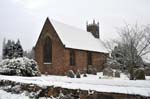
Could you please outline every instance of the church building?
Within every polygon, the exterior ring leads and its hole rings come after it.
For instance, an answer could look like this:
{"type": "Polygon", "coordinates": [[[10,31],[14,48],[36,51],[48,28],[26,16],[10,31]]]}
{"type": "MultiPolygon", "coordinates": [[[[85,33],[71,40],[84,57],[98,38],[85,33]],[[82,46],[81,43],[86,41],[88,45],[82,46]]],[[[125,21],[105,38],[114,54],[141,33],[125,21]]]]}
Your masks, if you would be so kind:
{"type": "Polygon", "coordinates": [[[92,24],[87,24],[87,31],[78,28],[47,18],[42,29],[38,39],[35,46],[35,61],[36,59],[38,65],[41,72],[41,73],[45,73],[57,75],[65,75],[65,74],[68,70],[72,70],[75,72],[78,70],[82,71],[91,69],[92,68],[97,69],[95,70],[100,71],[103,69],[103,65],[106,61],[108,54],[107,50],[106,50],[101,42],[99,32],[99,23],[95,23],[95,21],[94,20],[92,24]]]}

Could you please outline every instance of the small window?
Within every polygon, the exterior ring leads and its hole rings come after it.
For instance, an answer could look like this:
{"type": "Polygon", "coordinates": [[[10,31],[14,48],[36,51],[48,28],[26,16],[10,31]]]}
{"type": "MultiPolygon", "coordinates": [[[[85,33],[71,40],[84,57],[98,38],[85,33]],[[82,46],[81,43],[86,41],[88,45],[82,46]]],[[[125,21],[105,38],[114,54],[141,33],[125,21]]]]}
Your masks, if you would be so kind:
{"type": "Polygon", "coordinates": [[[44,45],[43,54],[44,52],[44,63],[52,63],[52,43],[50,38],[48,37],[46,37],[44,45]]]}
{"type": "Polygon", "coordinates": [[[87,57],[88,65],[92,65],[92,53],[91,52],[87,52],[87,57]]]}
{"type": "Polygon", "coordinates": [[[75,51],[71,49],[70,52],[70,65],[75,65],[75,51]]]}

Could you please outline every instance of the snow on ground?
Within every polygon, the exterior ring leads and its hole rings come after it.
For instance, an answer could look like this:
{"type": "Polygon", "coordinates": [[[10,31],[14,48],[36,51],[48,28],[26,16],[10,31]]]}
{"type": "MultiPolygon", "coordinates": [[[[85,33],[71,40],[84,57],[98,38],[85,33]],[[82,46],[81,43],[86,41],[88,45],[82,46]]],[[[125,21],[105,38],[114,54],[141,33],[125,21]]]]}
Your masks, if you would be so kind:
{"type": "MultiPolygon", "coordinates": [[[[14,94],[6,92],[7,91],[0,90],[0,99],[35,99],[33,98],[29,98],[29,96],[26,96],[25,93],[19,94],[14,94]]],[[[55,98],[51,98],[41,97],[38,99],[57,99],[55,98]]]]}
{"type": "Polygon", "coordinates": [[[0,75],[0,80],[8,80],[25,83],[29,83],[36,84],[40,86],[52,86],[65,88],[72,89],[92,90],[94,90],[100,92],[110,92],[119,93],[132,94],[146,96],[150,96],[150,77],[147,77],[147,80],[128,80],[128,78],[124,75],[122,73],[121,78],[109,78],[102,76],[102,73],[97,74],[99,75],[88,75],[88,77],[76,78],[69,78],[65,76],[53,76],[55,75],[44,76],[44,75],[40,77],[28,77],[12,76],[8,76],[0,75]],[[101,78],[101,79],[99,78],[100,76],[101,78]]]}
{"type": "Polygon", "coordinates": [[[28,99],[30,98],[22,94],[13,94],[6,92],[2,90],[0,90],[0,99],[28,99]]]}

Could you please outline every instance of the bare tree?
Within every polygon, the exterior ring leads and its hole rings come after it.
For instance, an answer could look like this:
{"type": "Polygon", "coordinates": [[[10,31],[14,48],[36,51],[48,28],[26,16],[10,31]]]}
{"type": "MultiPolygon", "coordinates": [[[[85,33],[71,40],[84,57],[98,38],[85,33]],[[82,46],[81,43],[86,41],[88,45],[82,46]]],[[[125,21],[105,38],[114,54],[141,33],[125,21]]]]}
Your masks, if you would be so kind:
{"type": "MultiPolygon", "coordinates": [[[[115,43],[114,41],[112,42],[118,45],[114,48],[114,50],[112,50],[112,53],[113,55],[113,51],[117,51],[115,53],[116,58],[120,58],[118,60],[124,65],[125,65],[130,68],[129,73],[130,71],[130,79],[134,79],[133,72],[133,68],[138,65],[139,65],[139,61],[141,64],[142,59],[142,55],[143,56],[149,53],[150,51],[150,25],[142,26],[138,26],[137,24],[133,26],[129,25],[124,26],[126,27],[121,28],[120,27],[117,31],[120,37],[120,39],[119,40],[115,40],[115,43]],[[123,61],[120,61],[121,60],[123,61]]],[[[111,44],[107,45],[108,46],[111,44]]],[[[108,44],[107,42],[106,44],[108,44]]]]}
{"type": "Polygon", "coordinates": [[[130,67],[129,71],[130,73],[130,78],[131,80],[134,79],[133,70],[134,66],[138,66],[137,65],[141,60],[142,56],[143,56],[149,53],[150,51],[150,27],[149,25],[145,26],[138,26],[137,24],[134,26],[126,25],[126,27],[119,29],[119,32],[118,30],[121,40],[121,41],[117,43],[122,47],[122,51],[124,52],[124,56],[126,57],[123,57],[126,62],[128,63],[128,67],[130,67]]]}
{"type": "Polygon", "coordinates": [[[137,24],[134,26],[126,25],[126,27],[119,29],[118,32],[121,38],[121,42],[117,42],[124,45],[127,45],[127,47],[131,57],[133,56],[135,52],[134,51],[133,49],[135,48],[137,51],[137,55],[139,56],[143,56],[150,52],[150,25],[144,26],[138,26],[137,24]]]}
{"type": "Polygon", "coordinates": [[[111,53],[114,49],[114,47],[116,44],[112,42],[116,42],[112,40],[109,41],[102,41],[102,43],[107,50],[107,51],[111,53]],[[110,41],[111,41],[111,42],[110,43],[110,41]]]}

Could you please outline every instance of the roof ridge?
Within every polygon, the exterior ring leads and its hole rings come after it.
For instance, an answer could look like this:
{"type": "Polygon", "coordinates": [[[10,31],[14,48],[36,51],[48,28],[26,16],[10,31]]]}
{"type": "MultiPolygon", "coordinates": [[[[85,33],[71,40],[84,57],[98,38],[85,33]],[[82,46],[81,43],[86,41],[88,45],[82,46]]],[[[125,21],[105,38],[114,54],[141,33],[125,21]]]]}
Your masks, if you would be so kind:
{"type": "MultiPolygon", "coordinates": [[[[65,25],[74,28],[84,31],[84,32],[89,32],[81,28],[69,24],[67,24],[61,21],[57,21],[58,20],[52,19],[52,18],[49,18],[50,22],[51,22],[51,20],[56,22],[55,22],[60,23],[65,25]]],[[[89,33],[90,33],[90,32],[89,33]]]]}

